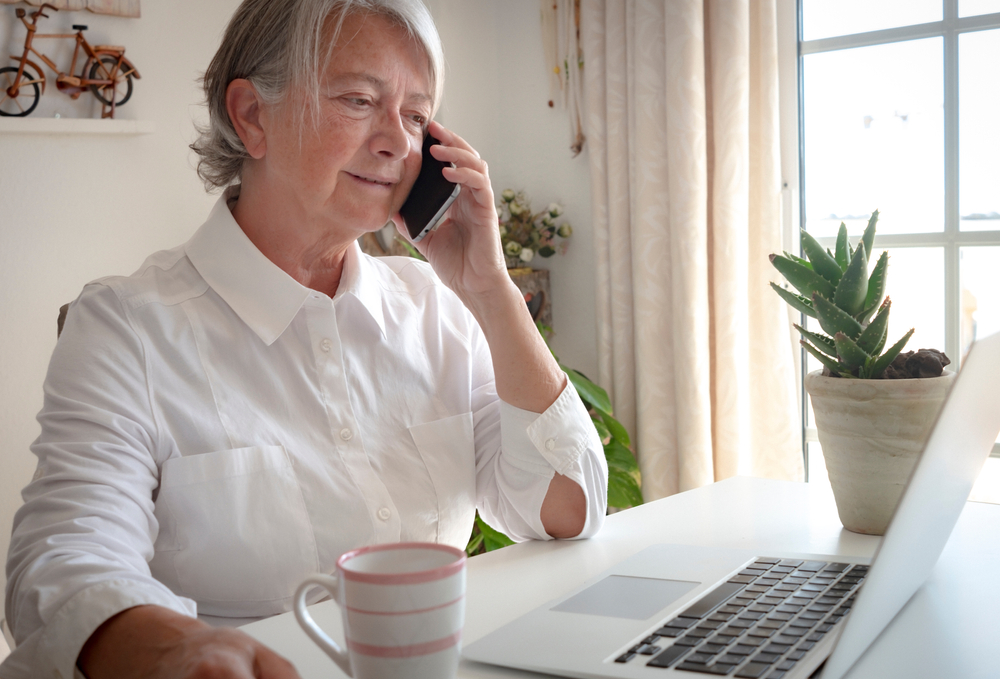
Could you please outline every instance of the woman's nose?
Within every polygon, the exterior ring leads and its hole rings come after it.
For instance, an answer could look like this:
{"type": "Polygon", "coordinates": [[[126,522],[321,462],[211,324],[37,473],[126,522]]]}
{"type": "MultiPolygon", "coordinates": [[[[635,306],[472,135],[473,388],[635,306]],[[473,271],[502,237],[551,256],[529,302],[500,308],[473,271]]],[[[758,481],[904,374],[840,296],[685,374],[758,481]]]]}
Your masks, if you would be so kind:
{"type": "Polygon", "coordinates": [[[386,111],[372,137],[371,142],[373,153],[389,159],[404,158],[410,151],[411,134],[406,128],[402,115],[397,111],[386,111]]]}

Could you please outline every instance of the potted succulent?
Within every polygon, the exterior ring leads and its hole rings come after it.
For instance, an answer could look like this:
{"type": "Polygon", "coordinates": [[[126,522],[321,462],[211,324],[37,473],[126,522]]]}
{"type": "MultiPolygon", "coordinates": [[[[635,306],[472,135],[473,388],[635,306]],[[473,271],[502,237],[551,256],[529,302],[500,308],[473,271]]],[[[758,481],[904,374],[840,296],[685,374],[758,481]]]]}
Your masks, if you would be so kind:
{"type": "Polygon", "coordinates": [[[846,225],[841,224],[834,253],[825,249],[803,229],[800,241],[806,260],[787,253],[769,256],[772,263],[799,294],[771,282],[772,287],[789,305],[816,320],[826,335],[797,325],[803,347],[825,367],[806,376],[805,385],[813,406],[818,434],[841,520],[849,531],[878,535],[883,534],[955,375],[943,368],[951,362],[943,353],[932,349],[902,352],[914,329],[910,330],[886,349],[888,323],[891,301],[885,294],[889,253],[883,252],[869,275],[868,268],[879,213],[874,211],[856,249],[849,242],[846,225]]]}

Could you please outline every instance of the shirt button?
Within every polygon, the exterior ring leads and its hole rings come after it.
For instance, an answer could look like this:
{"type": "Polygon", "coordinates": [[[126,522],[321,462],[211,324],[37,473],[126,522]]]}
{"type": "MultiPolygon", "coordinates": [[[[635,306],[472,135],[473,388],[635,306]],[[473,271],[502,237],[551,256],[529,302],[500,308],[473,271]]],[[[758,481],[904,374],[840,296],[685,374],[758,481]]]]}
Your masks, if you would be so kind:
{"type": "Polygon", "coordinates": [[[323,339],[320,343],[320,348],[325,352],[330,352],[332,348],[332,343],[330,339],[323,339]]]}
{"type": "Polygon", "coordinates": [[[340,431],[340,437],[345,441],[350,441],[353,437],[353,432],[349,428],[345,428],[340,431]]]}
{"type": "Polygon", "coordinates": [[[390,518],[391,514],[390,510],[387,507],[383,507],[378,510],[377,515],[380,520],[386,521],[390,518]]]}
{"type": "Polygon", "coordinates": [[[555,439],[550,438],[545,441],[545,446],[546,450],[551,451],[555,448],[556,444],[556,443],[555,439]]]}

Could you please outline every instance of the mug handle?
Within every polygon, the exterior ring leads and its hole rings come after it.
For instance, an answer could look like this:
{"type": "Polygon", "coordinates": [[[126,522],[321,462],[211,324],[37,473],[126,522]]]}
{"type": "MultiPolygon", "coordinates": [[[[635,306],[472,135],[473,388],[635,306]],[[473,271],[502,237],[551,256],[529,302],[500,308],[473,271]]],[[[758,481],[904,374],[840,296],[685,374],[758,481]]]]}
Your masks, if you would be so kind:
{"type": "Polygon", "coordinates": [[[347,653],[316,624],[306,608],[306,595],[313,586],[318,586],[328,591],[336,603],[339,584],[339,578],[335,575],[315,574],[307,578],[299,585],[294,598],[294,614],[299,624],[310,638],[340,667],[347,676],[352,676],[349,658],[347,653]]]}

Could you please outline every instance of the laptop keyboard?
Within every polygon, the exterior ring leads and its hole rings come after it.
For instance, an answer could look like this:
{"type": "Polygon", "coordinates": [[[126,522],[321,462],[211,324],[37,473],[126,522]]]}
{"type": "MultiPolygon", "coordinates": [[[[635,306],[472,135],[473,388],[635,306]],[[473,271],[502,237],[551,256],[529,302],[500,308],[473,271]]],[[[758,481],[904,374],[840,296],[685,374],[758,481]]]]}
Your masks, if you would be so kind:
{"type": "Polygon", "coordinates": [[[812,648],[848,613],[869,566],[762,557],[711,591],[680,614],[672,618],[616,659],[616,663],[640,663],[652,668],[668,668],[697,673],[755,679],[781,679],[812,648]]]}

